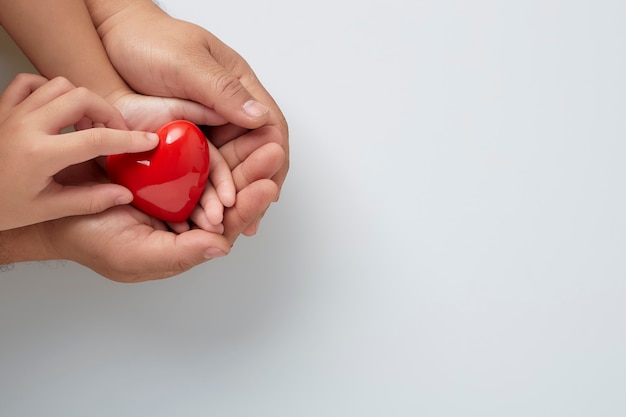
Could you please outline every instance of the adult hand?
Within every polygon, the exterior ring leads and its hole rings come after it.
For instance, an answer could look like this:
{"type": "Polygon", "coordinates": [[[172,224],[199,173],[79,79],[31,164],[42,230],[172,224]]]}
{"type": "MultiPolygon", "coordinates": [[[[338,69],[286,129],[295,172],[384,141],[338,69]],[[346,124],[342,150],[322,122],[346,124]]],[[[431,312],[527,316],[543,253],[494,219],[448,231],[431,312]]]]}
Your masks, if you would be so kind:
{"type": "MultiPolygon", "coordinates": [[[[224,217],[225,230],[223,235],[212,233],[199,229],[188,230],[179,234],[168,231],[163,223],[142,213],[130,206],[115,207],[97,215],[69,217],[39,224],[18,231],[26,237],[35,227],[37,239],[22,237],[29,244],[23,249],[31,252],[27,255],[15,254],[13,258],[3,259],[3,263],[19,260],[64,259],[76,261],[113,280],[123,282],[135,282],[170,277],[181,273],[211,259],[227,254],[235,241],[275,199],[278,191],[276,184],[267,178],[280,169],[284,156],[283,149],[272,140],[272,136],[279,134],[272,128],[263,128],[229,141],[219,149],[232,171],[237,193],[236,203],[225,210],[224,217]]],[[[70,167],[59,174],[59,181],[73,183],[106,181],[97,164],[90,161],[80,166],[70,167]]],[[[10,239],[12,248],[19,247],[20,235],[10,239]]],[[[0,255],[2,251],[2,233],[0,233],[0,255]]]]}
{"type": "Polygon", "coordinates": [[[236,204],[232,207],[225,209],[224,219],[223,223],[225,227],[224,235],[233,243],[240,234],[252,235],[257,232],[259,220],[272,202],[276,200],[279,190],[275,182],[268,180],[282,168],[285,158],[284,149],[276,143],[276,136],[281,134],[275,127],[265,127],[251,131],[242,135],[236,130],[223,129],[219,127],[209,130],[208,134],[210,139],[219,145],[219,149],[231,169],[237,193],[236,204]]]}
{"type": "Polygon", "coordinates": [[[113,184],[99,184],[87,186],[65,186],[54,181],[54,175],[65,168],[99,156],[118,153],[147,151],[157,145],[156,135],[126,131],[127,127],[118,111],[97,95],[83,88],[76,88],[64,78],[57,78],[51,81],[33,74],[21,74],[11,83],[0,98],[0,166],[4,174],[0,176],[0,192],[5,197],[0,202],[0,231],[47,220],[71,215],[97,213],[115,205],[126,204],[132,200],[132,194],[124,187],[113,184]],[[110,128],[94,128],[63,134],[59,133],[65,128],[75,125],[85,128],[95,124],[110,128]]]}
{"type": "Polygon", "coordinates": [[[112,208],[96,215],[68,217],[38,225],[50,249],[50,258],[71,260],[79,263],[110,279],[121,282],[135,282],[170,277],[181,273],[208,260],[228,254],[230,247],[228,241],[221,235],[197,229],[178,234],[167,230],[165,224],[128,205],[112,208]]]}
{"type": "Polygon", "coordinates": [[[192,100],[214,110],[235,126],[247,129],[254,129],[263,126],[272,126],[279,132],[272,139],[283,148],[284,159],[279,170],[272,177],[280,191],[288,170],[289,164],[288,126],[280,109],[259,81],[247,62],[238,54],[205,29],[191,23],[175,19],[169,16],[149,0],[123,1],[110,1],[87,0],[88,7],[111,62],[127,83],[136,91],[146,94],[167,97],[175,97],[192,100]]]}

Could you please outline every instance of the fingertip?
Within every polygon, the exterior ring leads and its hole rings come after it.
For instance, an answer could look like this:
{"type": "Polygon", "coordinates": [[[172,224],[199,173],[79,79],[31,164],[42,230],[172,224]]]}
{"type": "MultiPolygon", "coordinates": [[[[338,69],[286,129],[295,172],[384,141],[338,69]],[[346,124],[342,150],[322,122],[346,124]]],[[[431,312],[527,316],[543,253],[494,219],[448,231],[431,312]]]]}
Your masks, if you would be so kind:
{"type": "Polygon", "coordinates": [[[208,222],[209,223],[213,226],[217,226],[223,222],[223,209],[220,208],[216,205],[217,206],[211,209],[210,207],[205,208],[205,215],[208,222]]]}
{"type": "Polygon", "coordinates": [[[118,206],[119,205],[126,205],[131,203],[133,199],[133,197],[132,193],[128,192],[117,196],[114,201],[114,205],[118,206]]]}
{"type": "Polygon", "coordinates": [[[224,207],[231,207],[235,204],[236,200],[236,193],[233,186],[233,189],[229,189],[223,190],[218,191],[219,198],[224,207]]]}
{"type": "Polygon", "coordinates": [[[159,137],[158,134],[150,132],[146,132],[145,135],[145,136],[149,143],[150,143],[155,146],[157,145],[159,141],[159,137]]]}
{"type": "Polygon", "coordinates": [[[242,109],[245,115],[250,118],[257,119],[262,118],[269,115],[269,108],[265,105],[251,98],[242,105],[242,109]]]}
{"type": "Polygon", "coordinates": [[[143,138],[141,145],[141,151],[154,149],[158,144],[160,139],[159,140],[159,136],[155,133],[149,132],[138,132],[142,140],[143,138]]]}
{"type": "Polygon", "coordinates": [[[121,152],[125,153],[138,153],[150,151],[156,148],[159,143],[159,137],[156,133],[139,131],[131,131],[127,132],[118,130],[119,134],[117,146],[127,148],[121,152]],[[130,134],[130,142],[128,139],[130,134]]]}
{"type": "Polygon", "coordinates": [[[209,248],[205,251],[204,256],[206,260],[209,260],[225,256],[226,254],[225,252],[218,248],[209,248]]]}

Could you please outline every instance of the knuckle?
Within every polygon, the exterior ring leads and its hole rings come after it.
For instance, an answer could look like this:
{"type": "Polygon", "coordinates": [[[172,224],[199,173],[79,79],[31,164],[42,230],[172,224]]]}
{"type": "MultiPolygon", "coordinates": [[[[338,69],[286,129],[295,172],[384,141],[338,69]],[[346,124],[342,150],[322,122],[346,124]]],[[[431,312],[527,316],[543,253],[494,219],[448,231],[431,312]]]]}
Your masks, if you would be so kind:
{"type": "Polygon", "coordinates": [[[187,259],[173,259],[169,261],[168,270],[173,274],[178,274],[186,271],[190,269],[195,266],[194,263],[187,259]]]}
{"type": "Polygon", "coordinates": [[[89,144],[93,147],[97,149],[102,149],[106,142],[104,133],[104,129],[100,128],[92,128],[84,131],[87,136],[89,144]]]}
{"type": "Polygon", "coordinates": [[[75,99],[79,101],[80,101],[84,100],[88,98],[92,95],[91,91],[86,88],[81,86],[82,87],[76,87],[74,88],[72,93],[75,95],[75,99]]]}
{"type": "Polygon", "coordinates": [[[215,90],[219,96],[227,98],[232,97],[240,93],[244,88],[239,79],[233,75],[228,73],[224,73],[214,78],[214,84],[215,90]]]}
{"type": "Polygon", "coordinates": [[[65,91],[70,90],[76,88],[68,79],[62,76],[57,76],[49,81],[49,87],[57,91],[65,91]]]}
{"type": "Polygon", "coordinates": [[[16,84],[22,85],[26,84],[30,84],[31,81],[37,77],[35,74],[25,73],[19,73],[19,74],[15,76],[13,82],[16,84]]]}
{"type": "Polygon", "coordinates": [[[90,214],[102,212],[104,208],[102,202],[94,199],[84,199],[81,204],[79,208],[80,214],[90,214]]]}

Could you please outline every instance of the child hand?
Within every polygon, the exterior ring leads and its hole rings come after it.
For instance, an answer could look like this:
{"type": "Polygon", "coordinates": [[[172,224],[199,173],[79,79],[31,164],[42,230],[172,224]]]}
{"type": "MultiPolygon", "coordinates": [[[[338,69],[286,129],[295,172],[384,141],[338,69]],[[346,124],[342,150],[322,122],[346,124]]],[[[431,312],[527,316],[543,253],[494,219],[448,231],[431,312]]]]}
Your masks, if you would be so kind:
{"type": "Polygon", "coordinates": [[[0,98],[0,192],[3,197],[0,201],[0,231],[67,216],[97,213],[116,205],[129,203],[132,199],[132,193],[122,186],[111,184],[97,184],[86,186],[60,185],[53,176],[67,167],[104,155],[146,151],[155,147],[159,141],[156,135],[129,131],[120,113],[97,95],[83,88],[77,88],[64,78],[59,78],[49,81],[42,77],[31,74],[20,74],[6,89],[0,98]],[[66,133],[60,131],[73,125],[84,130],[66,133]]]}

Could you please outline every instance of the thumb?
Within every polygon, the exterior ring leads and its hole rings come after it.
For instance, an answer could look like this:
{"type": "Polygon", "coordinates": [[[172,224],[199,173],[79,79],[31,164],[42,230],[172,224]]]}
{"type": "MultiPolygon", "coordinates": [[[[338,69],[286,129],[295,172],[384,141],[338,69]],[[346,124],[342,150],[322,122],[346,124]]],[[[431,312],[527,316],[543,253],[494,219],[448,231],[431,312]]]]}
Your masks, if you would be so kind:
{"type": "Polygon", "coordinates": [[[224,68],[216,62],[212,62],[206,65],[207,70],[199,74],[190,84],[197,84],[191,88],[195,95],[193,99],[217,111],[217,113],[233,124],[250,129],[255,129],[267,123],[270,113],[268,105],[255,98],[245,87],[238,77],[224,68]]]}

